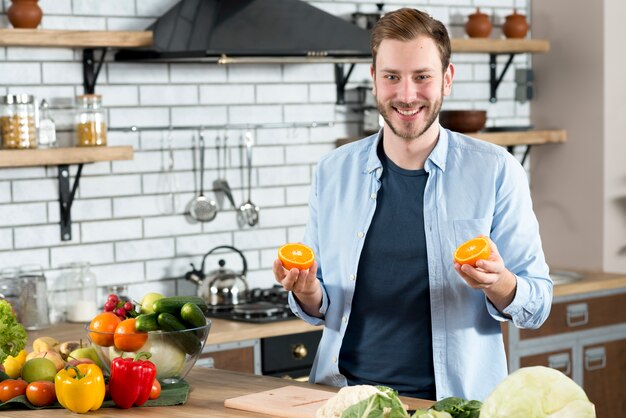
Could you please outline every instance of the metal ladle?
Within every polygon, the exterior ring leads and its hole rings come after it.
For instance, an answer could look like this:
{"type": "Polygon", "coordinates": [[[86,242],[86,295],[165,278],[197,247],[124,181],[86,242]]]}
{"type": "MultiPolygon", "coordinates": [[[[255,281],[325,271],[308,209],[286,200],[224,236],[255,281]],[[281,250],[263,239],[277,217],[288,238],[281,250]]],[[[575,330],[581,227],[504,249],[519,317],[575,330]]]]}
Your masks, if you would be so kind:
{"type": "Polygon", "coordinates": [[[211,221],[216,217],[218,210],[216,202],[207,198],[204,194],[204,167],[205,149],[204,136],[201,131],[199,136],[200,158],[200,193],[191,204],[189,212],[193,219],[203,222],[211,221]]]}
{"type": "Polygon", "coordinates": [[[252,153],[253,139],[251,131],[247,131],[245,134],[245,141],[247,161],[248,179],[248,200],[239,207],[238,218],[238,222],[239,226],[243,226],[246,224],[250,226],[255,226],[259,220],[259,214],[260,208],[251,202],[251,189],[252,167],[252,153]]]}
{"type": "Polygon", "coordinates": [[[216,194],[216,198],[219,204],[219,207],[224,210],[223,199],[224,194],[232,206],[233,209],[237,209],[232,193],[232,190],[226,178],[227,162],[227,143],[228,135],[225,131],[224,135],[223,146],[223,153],[221,151],[220,139],[219,134],[216,138],[217,168],[218,178],[213,183],[213,188],[216,194]],[[221,159],[222,153],[224,158],[223,165],[222,164],[221,159]]]}

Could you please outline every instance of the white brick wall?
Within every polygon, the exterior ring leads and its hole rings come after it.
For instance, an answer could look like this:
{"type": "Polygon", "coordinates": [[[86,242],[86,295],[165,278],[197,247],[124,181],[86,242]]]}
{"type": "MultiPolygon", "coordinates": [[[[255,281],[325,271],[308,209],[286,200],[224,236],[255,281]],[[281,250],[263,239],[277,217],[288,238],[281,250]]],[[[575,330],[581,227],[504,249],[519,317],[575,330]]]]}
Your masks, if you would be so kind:
{"type": "MultiPolygon", "coordinates": [[[[303,126],[288,128],[254,128],[252,200],[262,208],[258,227],[239,227],[235,210],[227,203],[212,223],[198,223],[185,216],[186,207],[198,192],[197,156],[192,149],[197,142],[197,131],[173,131],[109,132],[109,145],[132,145],[136,154],[133,160],[86,164],[72,211],[72,241],[60,242],[57,167],[32,167],[0,170],[0,268],[37,262],[47,269],[52,282],[64,264],[79,261],[89,262],[104,295],[106,286],[128,283],[130,296],[139,297],[146,291],[193,293],[196,286],[181,279],[192,261],[198,268],[203,254],[217,245],[234,245],[245,253],[249,267],[248,279],[251,286],[272,286],[271,266],[278,246],[288,241],[300,241],[305,229],[309,188],[317,159],[334,148],[335,139],[357,135],[360,116],[345,106],[336,105],[333,64],[284,64],[220,66],[206,63],[116,63],[109,52],[95,91],[103,96],[111,127],[198,126],[247,125],[295,122],[303,126]],[[174,172],[165,172],[170,134],[174,158],[174,172]],[[323,123],[315,129],[304,124],[323,123]]],[[[74,111],[66,108],[83,89],[80,49],[4,47],[0,49],[0,94],[26,92],[55,105],[52,113],[62,131],[58,136],[69,143],[74,111]]],[[[44,13],[42,29],[141,30],[166,11],[178,0],[39,0],[44,13]]],[[[488,103],[488,55],[479,54],[455,54],[456,73],[453,94],[444,104],[446,109],[463,108],[488,109],[490,124],[528,124],[529,105],[513,102],[513,70],[530,66],[530,57],[518,54],[498,91],[499,102],[488,103]]],[[[386,9],[405,6],[422,7],[447,24],[453,36],[462,36],[465,17],[479,6],[499,25],[514,6],[524,10],[528,0],[448,0],[408,1],[386,5],[386,9]]],[[[226,175],[238,206],[247,198],[247,172],[243,169],[242,129],[234,128],[227,130],[229,153],[226,175]]],[[[375,12],[377,0],[310,0],[311,4],[347,19],[354,11],[375,12]]],[[[224,135],[224,130],[206,130],[205,190],[213,198],[212,183],[216,176],[215,137],[224,135]]],[[[240,269],[239,256],[229,253],[208,257],[206,271],[216,269],[219,258],[224,258],[229,268],[240,269]]],[[[347,88],[352,89],[369,81],[369,64],[358,64],[347,88]]],[[[10,1],[3,0],[0,10],[0,28],[9,26],[5,13],[10,1]]],[[[494,27],[492,37],[500,37],[500,28],[494,27]]],[[[498,72],[507,57],[500,57],[498,72]]],[[[78,168],[71,166],[72,178],[78,168]]]]}

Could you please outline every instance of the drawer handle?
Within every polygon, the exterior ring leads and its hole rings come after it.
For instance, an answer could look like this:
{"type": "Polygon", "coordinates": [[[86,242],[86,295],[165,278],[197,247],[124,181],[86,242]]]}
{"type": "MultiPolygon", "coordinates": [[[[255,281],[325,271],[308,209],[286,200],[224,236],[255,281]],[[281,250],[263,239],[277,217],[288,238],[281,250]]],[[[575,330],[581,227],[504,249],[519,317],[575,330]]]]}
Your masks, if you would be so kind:
{"type": "Polygon", "coordinates": [[[587,303],[581,303],[577,304],[567,305],[566,322],[569,327],[575,327],[585,325],[588,323],[589,318],[588,311],[588,307],[587,303]]]}
{"type": "Polygon", "coordinates": [[[295,346],[294,346],[292,350],[292,354],[294,358],[298,359],[302,359],[306,357],[308,355],[308,351],[305,345],[303,344],[299,344],[295,346]]]}
{"type": "Polygon", "coordinates": [[[606,355],[604,347],[596,347],[585,351],[585,369],[589,371],[597,370],[602,369],[606,367],[606,355]]]}
{"type": "Polygon", "coordinates": [[[558,354],[552,355],[548,357],[548,367],[558,370],[567,375],[571,374],[571,364],[570,357],[569,353],[562,353],[558,354]]]}

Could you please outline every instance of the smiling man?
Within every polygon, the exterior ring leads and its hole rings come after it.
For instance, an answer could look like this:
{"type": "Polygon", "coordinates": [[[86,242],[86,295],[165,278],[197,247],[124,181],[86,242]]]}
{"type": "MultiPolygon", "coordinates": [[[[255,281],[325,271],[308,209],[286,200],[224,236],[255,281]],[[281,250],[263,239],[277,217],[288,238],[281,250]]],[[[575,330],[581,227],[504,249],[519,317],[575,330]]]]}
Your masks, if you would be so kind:
{"type": "Polygon", "coordinates": [[[538,224],[533,211],[526,175],[520,164],[502,148],[442,128],[437,121],[444,97],[450,94],[455,70],[450,61],[450,41],[444,25],[421,11],[406,8],[385,14],[371,31],[373,93],[385,123],[380,133],[334,150],[319,162],[310,195],[310,217],[303,241],[314,249],[317,261],[309,270],[285,269],[277,259],[272,267],[277,281],[290,291],[291,310],[308,322],[325,326],[310,377],[311,382],[340,386],[361,384],[382,385],[394,388],[403,395],[436,400],[451,396],[482,400],[508,374],[500,323],[506,320],[521,328],[538,328],[549,315],[552,298],[552,286],[541,245],[538,224]],[[480,234],[490,238],[491,256],[478,262],[476,267],[454,264],[453,251],[459,244],[480,234]]]}

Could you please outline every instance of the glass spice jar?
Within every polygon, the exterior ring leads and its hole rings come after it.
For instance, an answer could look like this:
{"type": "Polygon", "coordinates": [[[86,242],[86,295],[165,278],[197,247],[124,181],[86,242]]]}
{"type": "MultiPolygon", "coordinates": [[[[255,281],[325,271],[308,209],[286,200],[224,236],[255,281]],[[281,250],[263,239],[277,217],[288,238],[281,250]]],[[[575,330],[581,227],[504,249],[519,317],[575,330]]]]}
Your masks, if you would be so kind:
{"type": "Polygon", "coordinates": [[[76,131],[76,145],[80,147],[99,146],[103,146],[107,145],[107,130],[106,111],[102,106],[102,100],[101,95],[89,94],[77,96],[76,131]]]}
{"type": "Polygon", "coordinates": [[[2,139],[2,148],[7,149],[20,149],[37,148],[36,115],[36,105],[34,96],[25,94],[18,94],[16,95],[10,95],[0,96],[0,135],[2,139]]]}

